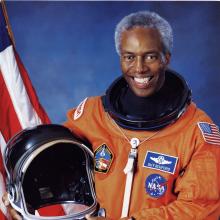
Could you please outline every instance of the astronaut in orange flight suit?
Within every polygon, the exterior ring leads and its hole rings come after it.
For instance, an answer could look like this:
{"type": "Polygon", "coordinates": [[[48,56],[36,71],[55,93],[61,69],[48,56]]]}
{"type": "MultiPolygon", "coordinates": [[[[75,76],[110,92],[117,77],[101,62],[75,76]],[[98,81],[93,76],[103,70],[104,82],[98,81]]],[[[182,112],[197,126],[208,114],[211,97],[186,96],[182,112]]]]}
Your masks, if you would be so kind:
{"type": "MultiPolygon", "coordinates": [[[[196,107],[192,102],[187,108],[186,112],[174,123],[161,130],[149,140],[146,141],[138,147],[138,157],[137,168],[134,179],[130,209],[130,214],[136,219],[203,219],[215,210],[219,205],[219,168],[220,163],[217,159],[219,154],[219,147],[211,143],[203,137],[202,126],[211,125],[212,123],[208,116],[202,111],[196,107]],[[156,185],[155,191],[149,184],[154,184],[153,174],[157,177],[162,177],[162,182],[158,184],[163,187],[161,193],[156,185]],[[160,156],[164,156],[164,161],[172,161],[173,165],[170,170],[170,166],[155,162],[160,156]],[[147,179],[152,176],[152,180],[147,181],[147,179]],[[159,165],[153,168],[152,164],[159,165]]],[[[99,167],[96,161],[95,166],[95,181],[97,197],[102,207],[104,207],[108,216],[112,219],[119,219],[121,212],[125,181],[126,177],[123,171],[126,164],[130,148],[129,144],[122,134],[117,128],[112,120],[105,111],[100,97],[92,97],[83,102],[84,108],[80,117],[75,119],[76,114],[76,110],[71,110],[68,114],[68,120],[65,125],[82,138],[87,140],[92,143],[94,152],[104,149],[110,156],[109,163],[106,162],[106,166],[99,167]]],[[[140,131],[124,130],[128,138],[136,137],[143,140],[156,132],[152,131],[140,131]]],[[[219,219],[215,217],[209,219],[219,219]]]]}
{"type": "Polygon", "coordinates": [[[123,76],[116,79],[108,89],[104,96],[96,97],[91,97],[82,101],[78,107],[69,111],[65,125],[81,138],[90,142],[94,151],[94,165],[96,194],[101,207],[106,210],[106,217],[96,217],[86,216],[87,219],[148,219],[176,219],[180,220],[197,219],[218,219],[220,215],[220,136],[218,128],[206,114],[191,101],[191,92],[183,78],[178,74],[167,68],[170,60],[172,41],[172,30],[168,22],[155,13],[147,12],[139,12],[127,16],[117,25],[115,34],[116,48],[120,56],[121,65],[123,76]],[[126,192],[128,173],[124,172],[125,166],[133,174],[132,183],[126,192]],[[136,145],[131,145],[133,140],[136,145]],[[131,197],[125,197],[128,193],[131,197]],[[131,166],[132,157],[134,162],[131,166]]]}
{"type": "Polygon", "coordinates": [[[86,216],[87,220],[110,219],[115,220],[120,219],[153,220],[176,219],[174,220],[205,219],[218,220],[220,215],[220,136],[218,128],[206,114],[191,101],[191,92],[183,78],[175,72],[168,69],[168,65],[170,61],[173,38],[172,30],[168,22],[155,13],[146,11],[131,14],[122,19],[116,27],[115,38],[116,48],[119,55],[123,75],[114,81],[103,96],[97,97],[91,97],[82,101],[78,107],[69,111],[67,120],[64,125],[81,138],[91,143],[94,153],[94,163],[95,183],[97,198],[101,207],[105,209],[105,217],[98,217],[86,216]]]}

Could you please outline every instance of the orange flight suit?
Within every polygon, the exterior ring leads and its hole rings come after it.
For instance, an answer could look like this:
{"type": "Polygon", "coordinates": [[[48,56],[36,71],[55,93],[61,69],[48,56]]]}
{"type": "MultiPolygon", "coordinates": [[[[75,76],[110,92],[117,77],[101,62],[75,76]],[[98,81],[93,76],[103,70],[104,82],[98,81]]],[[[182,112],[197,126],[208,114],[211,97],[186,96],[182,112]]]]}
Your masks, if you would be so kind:
{"type": "Polygon", "coordinates": [[[110,117],[104,110],[100,97],[91,97],[81,103],[77,108],[69,111],[67,115],[68,118],[64,125],[71,129],[75,134],[91,143],[95,154],[95,182],[97,198],[101,207],[105,208],[107,216],[114,220],[120,219],[122,207],[126,177],[123,171],[126,165],[131,146],[125,136],[129,139],[133,138],[137,138],[144,142],[139,145],[138,150],[138,158],[136,172],[134,177],[129,214],[137,220],[146,220],[150,219],[155,220],[174,219],[178,220],[201,219],[205,219],[218,220],[220,215],[220,172],[220,135],[211,134],[212,141],[209,140],[202,125],[215,126],[209,117],[193,103],[191,103],[184,114],[174,123],[157,132],[153,131],[138,131],[122,129],[122,133],[110,117]],[[108,158],[102,158],[101,150],[108,155],[108,158]],[[149,140],[143,141],[153,135],[149,140]]]}

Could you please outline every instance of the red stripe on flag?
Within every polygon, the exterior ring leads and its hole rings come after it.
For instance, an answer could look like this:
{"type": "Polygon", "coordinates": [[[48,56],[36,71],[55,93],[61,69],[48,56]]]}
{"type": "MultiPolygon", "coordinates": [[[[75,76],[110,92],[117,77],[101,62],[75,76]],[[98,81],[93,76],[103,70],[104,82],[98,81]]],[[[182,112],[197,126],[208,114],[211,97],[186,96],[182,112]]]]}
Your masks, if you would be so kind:
{"type": "MultiPolygon", "coordinates": [[[[5,140],[6,141],[7,141],[15,134],[21,130],[21,127],[16,113],[7,88],[1,72],[0,73],[0,98],[1,96],[0,103],[0,129],[1,133],[5,140]]],[[[3,163],[3,156],[4,155],[0,154],[0,171],[5,181],[5,171],[3,163]]],[[[1,209],[0,210],[0,220],[6,220],[8,219],[3,213],[1,209]]],[[[5,191],[5,186],[1,185],[1,190],[5,191]]]]}
{"type": "Polygon", "coordinates": [[[0,105],[0,129],[3,136],[6,142],[14,135],[21,130],[20,122],[19,121],[12,102],[7,88],[5,84],[5,82],[2,76],[2,74],[0,71],[0,98],[1,96],[0,105]]]}

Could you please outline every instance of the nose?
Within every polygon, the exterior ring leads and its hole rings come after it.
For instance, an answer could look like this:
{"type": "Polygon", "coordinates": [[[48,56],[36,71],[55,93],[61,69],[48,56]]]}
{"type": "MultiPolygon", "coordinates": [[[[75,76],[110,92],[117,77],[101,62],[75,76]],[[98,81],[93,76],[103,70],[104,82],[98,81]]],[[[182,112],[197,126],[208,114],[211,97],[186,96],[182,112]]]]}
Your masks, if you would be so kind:
{"type": "Polygon", "coordinates": [[[140,74],[145,72],[146,66],[142,57],[140,56],[138,56],[135,63],[135,69],[136,73],[139,73],[140,74]]]}

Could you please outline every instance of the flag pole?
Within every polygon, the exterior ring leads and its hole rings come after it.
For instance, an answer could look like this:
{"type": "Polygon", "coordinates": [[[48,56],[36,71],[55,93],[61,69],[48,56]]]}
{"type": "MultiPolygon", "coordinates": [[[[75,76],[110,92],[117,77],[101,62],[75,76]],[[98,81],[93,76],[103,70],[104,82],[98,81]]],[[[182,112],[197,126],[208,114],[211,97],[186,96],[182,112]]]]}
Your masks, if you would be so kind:
{"type": "Polygon", "coordinates": [[[13,33],[11,27],[7,13],[7,12],[4,0],[0,0],[2,9],[5,19],[7,27],[8,33],[12,42],[12,43],[15,48],[15,42],[13,33]]]}

